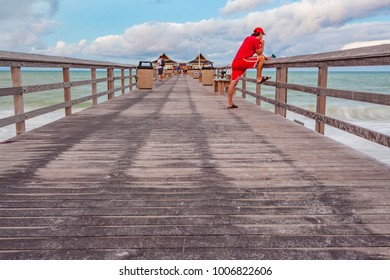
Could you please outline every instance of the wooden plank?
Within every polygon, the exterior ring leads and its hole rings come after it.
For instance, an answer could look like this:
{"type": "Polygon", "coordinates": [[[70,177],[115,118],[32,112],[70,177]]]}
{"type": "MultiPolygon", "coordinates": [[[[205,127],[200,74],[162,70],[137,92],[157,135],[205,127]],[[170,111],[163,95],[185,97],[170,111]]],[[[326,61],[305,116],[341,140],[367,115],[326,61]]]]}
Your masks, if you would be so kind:
{"type": "MultiPolygon", "coordinates": [[[[22,114],[1,119],[0,122],[0,127],[3,127],[12,124],[39,116],[61,109],[69,107],[70,105],[74,105],[82,103],[98,97],[108,95],[108,93],[113,92],[111,91],[105,91],[96,94],[87,96],[70,101],[57,104],[42,108],[33,110],[22,114]]],[[[120,89],[115,90],[118,91],[122,89],[120,89]]]]}
{"type": "Polygon", "coordinates": [[[7,66],[42,67],[73,68],[82,68],[95,67],[100,68],[115,67],[120,68],[124,67],[129,68],[135,68],[135,65],[129,65],[109,62],[88,60],[78,59],[63,57],[44,55],[25,53],[4,51],[0,51],[0,66],[7,66]]]}
{"type": "Polygon", "coordinates": [[[20,95],[24,92],[23,91],[21,86],[17,87],[3,88],[0,88],[0,97],[7,96],[20,95]]]}
{"type": "MultiPolygon", "coordinates": [[[[127,247],[123,249],[82,249],[24,250],[20,251],[10,250],[3,254],[4,258],[13,260],[38,259],[60,259],[64,260],[81,259],[89,259],[91,260],[104,259],[127,260],[132,259],[147,259],[154,260],[158,259],[175,260],[181,259],[184,260],[231,260],[238,259],[243,260],[247,259],[252,260],[257,260],[261,259],[270,260],[316,260],[320,259],[331,260],[370,260],[379,258],[389,254],[389,249],[380,247],[364,249],[351,247],[347,248],[317,249],[319,248],[297,248],[289,249],[283,248],[279,249],[235,248],[208,248],[186,247],[183,240],[181,248],[140,249],[127,247]],[[215,255],[215,251],[218,251],[218,255],[215,255]],[[88,256],[84,253],[88,251],[88,256]]],[[[154,239],[144,241],[152,243],[154,239]]],[[[143,241],[139,239],[139,244],[143,241]]],[[[61,248],[60,243],[57,247],[61,248]]]]}
{"type": "Polygon", "coordinates": [[[357,66],[380,65],[390,65],[390,43],[381,45],[370,47],[365,47],[353,49],[338,51],[315,54],[295,56],[286,58],[278,58],[265,61],[264,66],[265,68],[284,67],[317,67],[319,63],[325,63],[328,67],[333,66],[357,66]]]}
{"type": "Polygon", "coordinates": [[[390,95],[386,94],[374,93],[361,92],[355,91],[342,90],[327,88],[322,88],[299,85],[287,83],[274,83],[278,86],[288,89],[298,91],[325,96],[345,99],[370,103],[390,106],[390,95]]]}
{"type": "MultiPolygon", "coordinates": [[[[390,104],[390,94],[372,93],[345,90],[325,88],[314,87],[302,85],[287,83],[267,81],[263,83],[266,85],[288,89],[318,95],[345,99],[370,103],[389,106],[390,104]]],[[[248,78],[245,80],[255,83],[255,79],[248,78]]]]}
{"type": "Polygon", "coordinates": [[[24,94],[31,93],[38,93],[50,90],[61,89],[87,85],[105,82],[109,81],[108,80],[107,78],[102,78],[98,79],[94,78],[96,79],[82,81],[78,81],[58,83],[45,84],[37,85],[26,86],[22,87],[22,90],[24,94]]]}

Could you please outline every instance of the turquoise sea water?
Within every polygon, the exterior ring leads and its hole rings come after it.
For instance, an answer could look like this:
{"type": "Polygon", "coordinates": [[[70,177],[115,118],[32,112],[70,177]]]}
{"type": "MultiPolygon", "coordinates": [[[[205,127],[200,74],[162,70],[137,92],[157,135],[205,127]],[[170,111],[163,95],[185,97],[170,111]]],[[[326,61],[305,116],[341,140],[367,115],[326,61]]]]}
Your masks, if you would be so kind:
{"type": "MultiPolygon", "coordinates": [[[[390,107],[381,105],[359,102],[328,97],[326,101],[326,115],[341,120],[385,134],[390,136],[390,107]]],[[[328,78],[328,88],[350,90],[375,93],[390,94],[390,71],[329,71],[328,78]]],[[[329,126],[325,127],[325,135],[342,143],[352,147],[378,159],[390,165],[390,148],[385,147],[371,142],[329,126]]],[[[295,105],[315,112],[316,108],[316,96],[310,94],[289,90],[287,98],[289,104],[295,105]]],[[[316,86],[318,73],[315,71],[289,71],[288,78],[289,83],[312,86],[316,86]]],[[[305,127],[315,130],[315,121],[300,115],[294,113],[288,112],[286,117],[291,120],[297,120],[304,123],[305,127]]],[[[275,87],[262,86],[262,95],[271,98],[275,98],[275,87]]],[[[265,69],[263,74],[274,77],[270,80],[275,81],[276,72],[265,69]]],[[[262,101],[262,108],[272,111],[274,111],[274,107],[262,101]]],[[[255,85],[251,83],[247,83],[247,90],[255,91],[255,85]]],[[[255,78],[256,72],[249,70],[246,77],[255,78]]],[[[247,96],[248,101],[255,103],[255,99],[251,96],[247,96]]]]}
{"type": "MultiPolygon", "coordinates": [[[[64,96],[63,89],[58,89],[34,93],[24,94],[24,100],[25,112],[64,102],[64,96]]],[[[62,71],[55,70],[51,71],[22,71],[22,85],[35,85],[57,83],[63,82],[62,71]]],[[[64,108],[47,114],[30,119],[26,121],[26,129],[28,131],[59,119],[65,116],[64,108]]],[[[6,97],[0,97],[0,119],[6,117],[14,115],[13,98],[11,95],[6,97]]],[[[91,85],[73,87],[71,91],[72,99],[80,98],[92,94],[91,85]]],[[[70,81],[82,81],[91,79],[91,75],[90,70],[86,71],[70,71],[70,81]]],[[[0,128],[0,141],[16,136],[14,124],[6,127],[0,128]]],[[[0,71],[0,88],[11,87],[12,83],[11,76],[9,71],[0,71]]],[[[72,106],[72,112],[75,113],[91,106],[92,100],[72,106]]],[[[97,83],[97,93],[102,92],[107,90],[107,83],[97,83]]],[[[107,77],[107,71],[97,71],[96,75],[97,79],[107,77]]],[[[107,100],[107,96],[98,97],[98,104],[107,100]]],[[[121,87],[121,80],[115,81],[115,87],[121,87]]],[[[119,71],[115,73],[116,78],[121,75],[119,71]]],[[[118,96],[122,93],[117,91],[114,95],[118,96]]],[[[129,84],[128,78],[125,85],[129,84]]],[[[128,71],[124,73],[128,76],[128,71]]]]}
{"type": "MultiPolygon", "coordinates": [[[[327,115],[342,120],[386,134],[390,136],[390,107],[373,104],[331,98],[327,98],[327,115]]],[[[328,80],[328,87],[333,88],[386,94],[390,94],[390,71],[329,71],[328,80]]],[[[344,132],[334,128],[326,126],[325,135],[345,144],[368,154],[390,165],[390,149],[344,132]]],[[[25,111],[31,110],[63,102],[63,90],[55,90],[28,94],[24,96],[25,106],[25,111]]],[[[24,85],[35,85],[62,82],[62,71],[22,71],[22,81],[24,85]]],[[[288,91],[288,103],[314,111],[316,106],[316,96],[309,94],[292,91],[288,91]]],[[[289,71],[288,76],[288,83],[316,86],[317,80],[317,71],[289,71]]],[[[31,130],[42,125],[58,119],[64,116],[64,109],[28,120],[26,124],[27,130],[31,130]]],[[[0,118],[13,115],[13,97],[0,97],[0,118]]],[[[91,85],[72,88],[72,99],[90,95],[91,85]]],[[[314,121],[288,111],[287,118],[303,122],[306,127],[314,129],[314,121]]],[[[90,80],[90,71],[71,71],[71,81],[90,80]]],[[[0,141],[15,136],[15,129],[13,125],[0,128],[0,141]]],[[[0,71],[0,88],[11,87],[11,79],[9,71],[0,71]]],[[[262,86],[262,95],[273,99],[275,95],[275,88],[267,86],[262,86]]],[[[91,101],[73,107],[73,113],[90,106],[91,101]]],[[[274,111],[274,107],[262,101],[262,108],[267,110],[274,111]]],[[[98,92],[105,91],[107,87],[106,83],[100,83],[98,87],[98,92]]],[[[97,71],[97,78],[107,77],[105,71],[97,71]]],[[[247,83],[247,90],[255,91],[255,84],[247,83]]],[[[264,74],[269,75],[275,78],[275,72],[265,69],[264,74]]],[[[247,71],[247,77],[255,78],[255,71],[247,71]]],[[[248,101],[255,103],[255,98],[247,96],[248,101]]],[[[99,102],[105,101],[107,97],[100,97],[99,102]]],[[[120,81],[115,81],[115,86],[120,87],[120,81]]],[[[118,91],[115,95],[121,95],[118,91]]],[[[121,75],[117,72],[116,77],[121,75]]]]}

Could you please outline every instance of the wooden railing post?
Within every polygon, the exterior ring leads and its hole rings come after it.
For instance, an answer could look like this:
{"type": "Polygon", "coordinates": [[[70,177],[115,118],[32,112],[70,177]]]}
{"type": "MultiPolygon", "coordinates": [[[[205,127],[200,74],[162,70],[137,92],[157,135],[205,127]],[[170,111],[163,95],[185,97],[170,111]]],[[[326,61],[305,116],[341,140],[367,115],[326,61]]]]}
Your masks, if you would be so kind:
{"type": "MultiPolygon", "coordinates": [[[[91,78],[92,80],[96,80],[96,68],[91,68],[91,78]]],[[[94,96],[97,92],[97,84],[98,83],[94,82],[92,84],[92,93],[94,96]]],[[[97,98],[95,95],[93,98],[93,105],[97,105],[97,98]]]]}
{"type": "MultiPolygon", "coordinates": [[[[68,67],[64,68],[63,69],[63,82],[65,83],[69,83],[70,81],[70,71],[68,67]]],[[[71,97],[71,88],[69,87],[65,87],[64,90],[64,100],[65,102],[69,102],[72,100],[71,97]]],[[[66,107],[65,108],[65,116],[70,116],[72,113],[72,109],[71,105],[66,107]]]]}
{"type": "Polygon", "coordinates": [[[123,67],[121,70],[121,81],[122,91],[122,95],[126,94],[125,93],[125,87],[124,89],[125,85],[125,70],[123,67]]]}
{"type": "MultiPolygon", "coordinates": [[[[286,103],[287,99],[287,89],[285,88],[280,87],[279,83],[287,83],[288,72],[288,68],[286,67],[278,67],[276,73],[276,83],[275,100],[282,103],[286,103]]],[[[286,109],[282,107],[277,105],[276,107],[275,105],[275,113],[280,115],[286,117],[286,109]]]]}
{"type": "Polygon", "coordinates": [[[133,74],[132,73],[133,69],[131,68],[129,68],[129,72],[130,86],[130,91],[132,91],[133,85],[133,74]]]}
{"type": "MultiPolygon", "coordinates": [[[[110,91],[112,91],[114,88],[113,74],[114,72],[113,68],[108,68],[107,71],[107,79],[108,77],[107,86],[107,90],[110,91]]],[[[114,97],[114,93],[112,92],[110,92],[108,95],[108,100],[112,99],[114,97]]]]}
{"type": "MultiPolygon", "coordinates": [[[[21,67],[17,66],[15,66],[11,67],[12,86],[15,87],[21,87],[22,83],[21,71],[21,67]]],[[[22,114],[24,113],[24,105],[23,92],[19,93],[21,94],[14,95],[14,109],[15,115],[22,114]]],[[[25,121],[23,120],[24,121],[17,122],[16,125],[16,134],[19,135],[26,132],[25,121]]]]}
{"type": "MultiPolygon", "coordinates": [[[[256,95],[259,96],[261,95],[261,85],[257,83],[256,84],[256,95]]],[[[256,97],[256,104],[259,106],[261,106],[261,99],[258,97],[256,97]]]]}
{"type": "MultiPolygon", "coordinates": [[[[324,65],[318,67],[318,88],[326,88],[327,86],[328,71],[328,67],[324,65]]],[[[317,101],[316,112],[319,114],[325,115],[326,111],[326,96],[325,94],[321,94],[321,92],[317,92],[317,101]]],[[[316,131],[321,134],[324,134],[325,130],[325,125],[322,121],[316,120],[316,131]]]]}

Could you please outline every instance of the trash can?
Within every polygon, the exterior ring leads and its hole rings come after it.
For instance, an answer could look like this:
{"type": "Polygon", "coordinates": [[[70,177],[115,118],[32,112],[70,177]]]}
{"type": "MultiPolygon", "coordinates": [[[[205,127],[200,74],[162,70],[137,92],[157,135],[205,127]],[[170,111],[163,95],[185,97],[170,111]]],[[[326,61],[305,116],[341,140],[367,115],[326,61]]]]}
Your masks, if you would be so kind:
{"type": "Polygon", "coordinates": [[[152,62],[148,61],[140,61],[136,72],[138,89],[152,89],[153,87],[153,69],[152,62]]]}
{"type": "Polygon", "coordinates": [[[196,65],[197,66],[193,66],[192,69],[192,77],[195,79],[199,79],[201,73],[201,69],[196,65]]]}
{"type": "Polygon", "coordinates": [[[204,66],[202,69],[202,83],[204,86],[209,85],[211,86],[214,85],[214,77],[215,71],[212,65],[210,66],[204,66]]]}

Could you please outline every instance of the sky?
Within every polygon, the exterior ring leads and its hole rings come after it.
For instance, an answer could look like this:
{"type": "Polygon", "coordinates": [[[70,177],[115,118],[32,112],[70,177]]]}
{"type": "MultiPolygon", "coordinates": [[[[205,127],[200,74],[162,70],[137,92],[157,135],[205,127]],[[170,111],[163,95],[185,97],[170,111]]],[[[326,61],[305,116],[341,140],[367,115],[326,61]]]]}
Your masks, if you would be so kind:
{"type": "Polygon", "coordinates": [[[142,60],[155,60],[160,54],[165,53],[172,59],[179,62],[186,62],[195,58],[199,51],[216,65],[224,65],[231,62],[243,39],[251,34],[255,27],[262,27],[265,31],[265,54],[280,57],[317,53],[380,44],[390,43],[390,0],[203,0],[112,0],[108,1],[92,0],[0,0],[0,50],[32,53],[133,64],[137,64],[142,60]]]}

